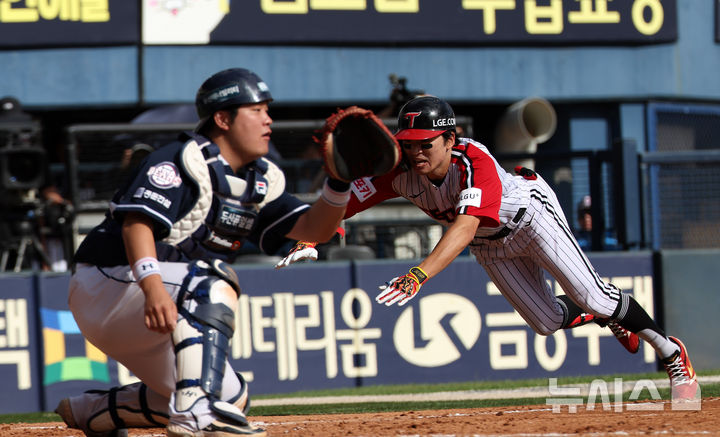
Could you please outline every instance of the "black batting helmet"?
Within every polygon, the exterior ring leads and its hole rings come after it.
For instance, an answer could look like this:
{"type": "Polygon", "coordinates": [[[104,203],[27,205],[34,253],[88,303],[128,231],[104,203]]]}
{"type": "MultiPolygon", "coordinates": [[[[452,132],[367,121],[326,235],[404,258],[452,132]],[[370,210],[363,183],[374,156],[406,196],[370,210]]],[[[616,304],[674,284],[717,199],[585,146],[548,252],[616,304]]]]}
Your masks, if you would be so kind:
{"type": "Polygon", "coordinates": [[[219,72],[207,79],[197,91],[195,105],[200,120],[195,131],[200,130],[208,119],[217,111],[234,107],[245,104],[268,102],[273,100],[269,88],[261,78],[254,73],[244,68],[231,68],[219,72]]]}
{"type": "Polygon", "coordinates": [[[449,130],[454,130],[456,125],[456,121],[454,112],[450,105],[443,100],[433,96],[421,96],[413,99],[406,103],[401,109],[398,118],[398,130],[395,136],[398,140],[423,140],[436,137],[449,130]]]}

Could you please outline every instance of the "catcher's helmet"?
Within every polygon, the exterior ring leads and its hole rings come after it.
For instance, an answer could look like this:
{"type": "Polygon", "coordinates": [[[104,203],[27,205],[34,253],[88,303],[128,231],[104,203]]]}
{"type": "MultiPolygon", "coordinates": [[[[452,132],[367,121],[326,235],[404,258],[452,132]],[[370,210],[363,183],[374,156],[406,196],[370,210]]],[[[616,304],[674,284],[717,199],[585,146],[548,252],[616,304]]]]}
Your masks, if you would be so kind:
{"type": "Polygon", "coordinates": [[[450,105],[443,100],[433,96],[424,96],[414,98],[405,104],[401,109],[398,118],[398,131],[394,136],[399,140],[423,140],[436,137],[446,131],[455,129],[456,121],[454,112],[450,105]]]}
{"type": "Polygon", "coordinates": [[[200,120],[196,128],[198,132],[208,119],[218,110],[230,108],[245,104],[268,102],[273,100],[269,88],[261,78],[254,73],[244,68],[231,68],[219,72],[207,79],[197,91],[195,105],[200,120]]]}

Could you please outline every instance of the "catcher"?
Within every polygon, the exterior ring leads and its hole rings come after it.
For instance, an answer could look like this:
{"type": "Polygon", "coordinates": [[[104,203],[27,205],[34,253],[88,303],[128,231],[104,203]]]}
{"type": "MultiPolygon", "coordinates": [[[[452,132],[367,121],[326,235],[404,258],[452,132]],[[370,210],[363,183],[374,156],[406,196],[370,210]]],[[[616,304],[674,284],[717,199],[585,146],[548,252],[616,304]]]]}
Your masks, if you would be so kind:
{"type": "Polygon", "coordinates": [[[264,156],[268,151],[272,122],[267,109],[272,97],[266,84],[250,70],[235,68],[216,73],[204,82],[196,94],[196,107],[200,120],[194,132],[183,133],[179,140],[152,152],[114,195],[104,221],[88,234],[74,256],[75,268],[70,284],[69,306],[85,339],[132,371],[142,382],[104,391],[93,391],[61,400],[56,411],[70,428],[79,428],[88,436],[125,436],[129,427],[165,427],[168,437],[207,436],[267,435],[247,420],[249,401],[247,384],[227,360],[241,280],[229,266],[246,240],[268,253],[274,253],[289,239],[325,241],[334,235],[350,197],[349,181],[355,178],[382,174],[395,168],[401,153],[396,139],[371,112],[354,107],[328,118],[322,137],[333,141],[327,149],[326,166],[339,174],[326,180],[319,199],[311,207],[284,191],[284,173],[264,156]],[[357,147],[356,140],[367,146],[357,147]]]}

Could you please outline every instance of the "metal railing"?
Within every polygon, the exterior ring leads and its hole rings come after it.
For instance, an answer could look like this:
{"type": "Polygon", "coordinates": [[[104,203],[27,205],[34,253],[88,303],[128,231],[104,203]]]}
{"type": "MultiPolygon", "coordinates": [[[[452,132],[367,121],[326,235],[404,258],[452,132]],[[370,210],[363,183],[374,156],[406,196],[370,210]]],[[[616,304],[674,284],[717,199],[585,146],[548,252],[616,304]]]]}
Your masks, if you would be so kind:
{"type": "MultiPolygon", "coordinates": [[[[534,154],[496,154],[497,161],[533,159],[537,169],[556,191],[570,223],[575,224],[577,198],[566,185],[587,186],[592,200],[593,227],[590,244],[593,250],[603,250],[605,236],[611,231],[618,239],[617,249],[702,246],[702,239],[689,237],[690,232],[670,243],[669,237],[678,233],[671,223],[703,222],[692,226],[712,227],[716,202],[714,174],[720,151],[637,153],[633,143],[618,143],[610,150],[553,152],[542,151],[534,154]],[[703,211],[691,213],[694,207],[686,205],[694,196],[680,196],[682,207],[667,206],[668,174],[673,169],[686,172],[674,186],[691,185],[689,175],[707,178],[693,185],[700,192],[704,185],[714,190],[695,202],[703,211]],[[672,209],[693,217],[662,219],[672,209]],[[563,182],[559,175],[571,173],[572,182],[563,182]]],[[[82,234],[101,219],[111,195],[128,171],[122,167],[127,161],[126,151],[136,144],[167,143],[181,130],[191,130],[195,125],[183,124],[88,124],[70,126],[67,130],[67,177],[70,196],[78,215],[74,229],[77,234],[82,234]]],[[[346,243],[370,245],[380,257],[421,257],[427,255],[442,232],[433,222],[408,202],[401,199],[386,203],[384,208],[346,222],[349,231],[346,243]],[[389,219],[386,211],[404,211],[400,219],[389,219]]],[[[287,176],[287,190],[311,201],[322,178],[322,160],[303,157],[302,148],[311,146],[313,133],[323,125],[323,120],[276,121],[273,125],[273,141],[284,157],[277,162],[287,176]]],[[[703,244],[715,244],[716,238],[713,233],[703,244]]],[[[393,120],[387,120],[392,129],[393,120]]],[[[468,128],[472,124],[466,118],[468,128]]]]}

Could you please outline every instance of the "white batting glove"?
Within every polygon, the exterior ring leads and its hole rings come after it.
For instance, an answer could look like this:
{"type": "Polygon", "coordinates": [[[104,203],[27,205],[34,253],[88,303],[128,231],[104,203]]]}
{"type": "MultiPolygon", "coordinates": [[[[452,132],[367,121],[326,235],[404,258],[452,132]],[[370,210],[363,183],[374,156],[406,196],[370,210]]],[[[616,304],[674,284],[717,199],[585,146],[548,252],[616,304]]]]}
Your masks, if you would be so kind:
{"type": "Polygon", "coordinates": [[[317,242],[298,241],[295,245],[282,260],[278,262],[275,266],[276,269],[282,268],[299,261],[310,260],[314,261],[318,259],[318,252],[316,248],[317,242]]]}
{"type": "Polygon", "coordinates": [[[376,302],[383,303],[388,307],[398,302],[398,306],[402,306],[415,297],[422,285],[427,279],[427,275],[420,267],[414,267],[410,269],[409,273],[401,277],[395,277],[378,288],[382,291],[376,297],[376,302]]]}

